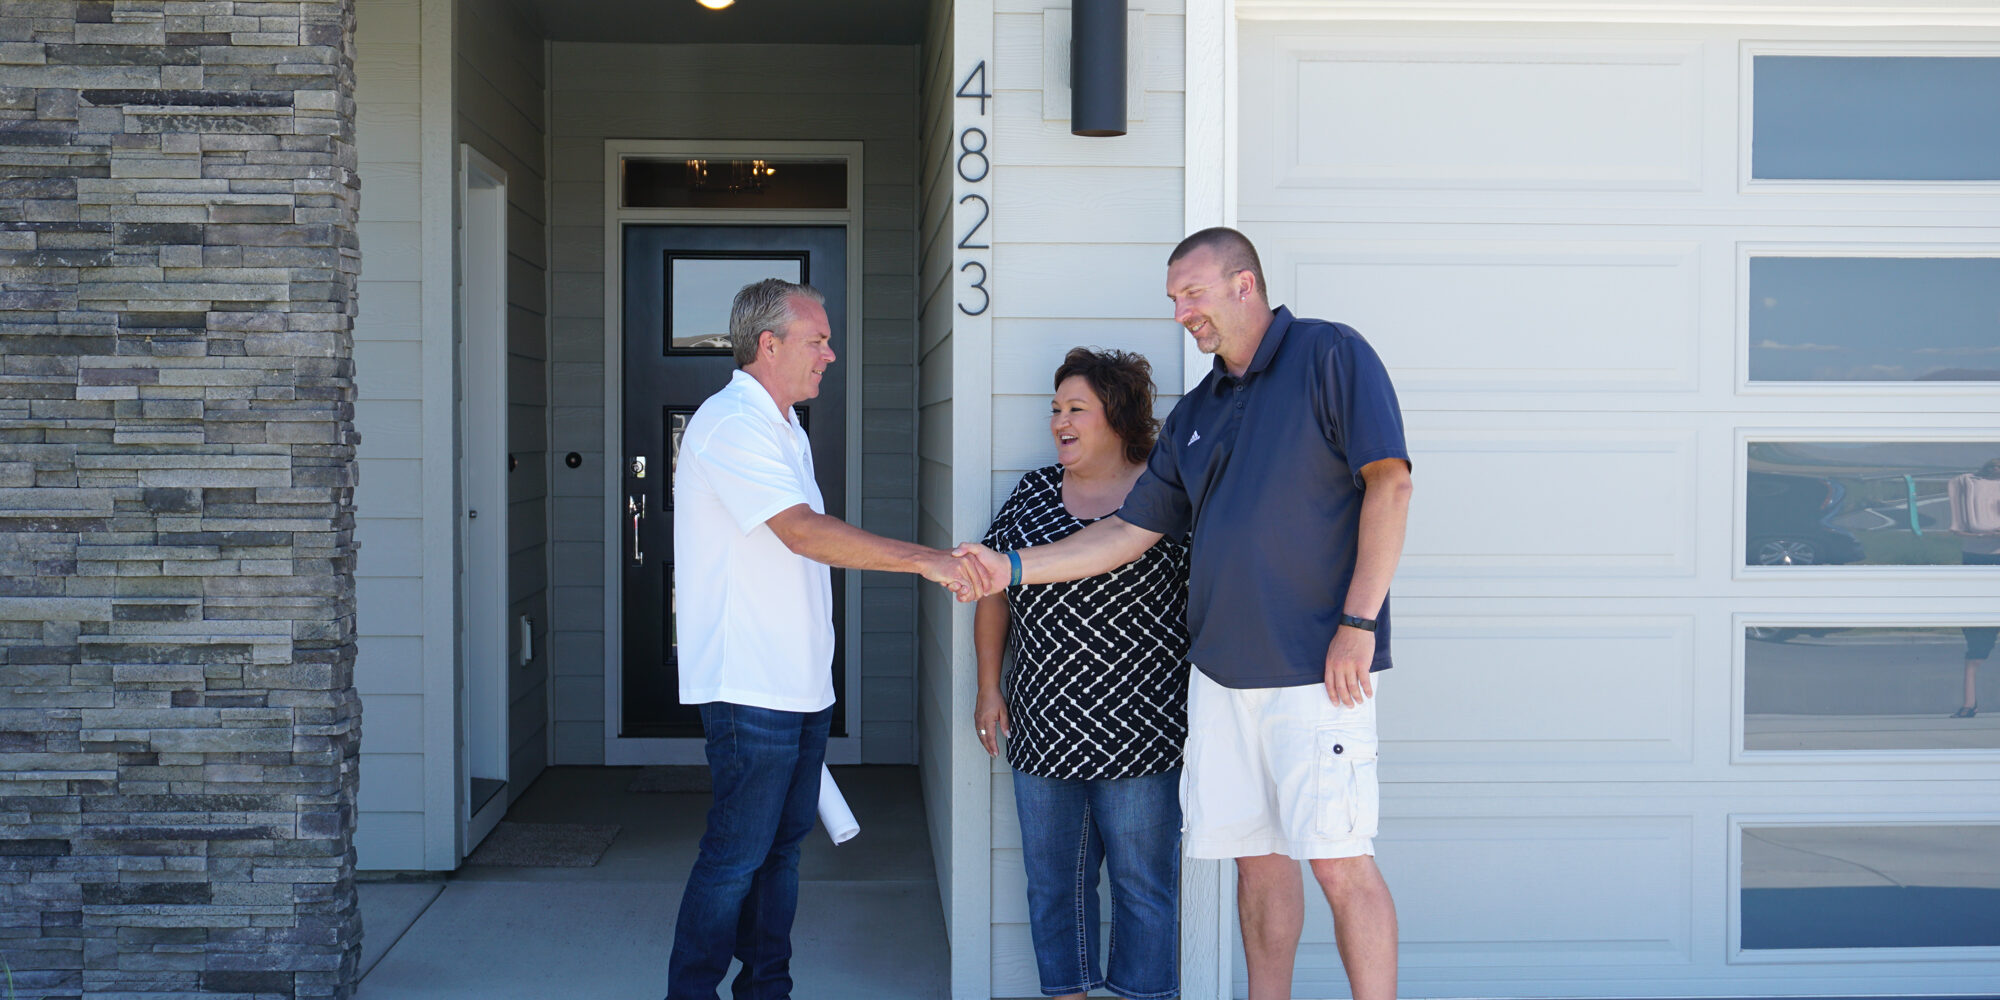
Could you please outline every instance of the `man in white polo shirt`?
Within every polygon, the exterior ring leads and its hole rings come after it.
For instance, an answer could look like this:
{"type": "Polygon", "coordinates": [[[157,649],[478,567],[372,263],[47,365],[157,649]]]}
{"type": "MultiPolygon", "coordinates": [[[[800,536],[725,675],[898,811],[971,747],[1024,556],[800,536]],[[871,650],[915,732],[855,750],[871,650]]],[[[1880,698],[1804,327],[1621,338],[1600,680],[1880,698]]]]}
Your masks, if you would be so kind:
{"type": "Polygon", "coordinates": [[[813,826],[834,699],[831,664],[835,642],[829,565],[866,570],[914,572],[969,595],[968,565],[940,550],[880,537],[826,515],[806,436],[792,405],[817,396],[826,370],[835,360],[823,297],[811,287],[770,278],[741,289],[733,302],[729,333],[737,365],[729,385],[705,401],[685,427],[673,484],[677,572],[693,585],[679,589],[680,702],[700,707],[715,793],[705,832],[681,902],[670,963],[668,1000],[712,1000],[733,956],[744,963],[732,988],[738,1000],[782,1000],[791,994],[789,935],[796,909],[798,846],[813,826]]]}

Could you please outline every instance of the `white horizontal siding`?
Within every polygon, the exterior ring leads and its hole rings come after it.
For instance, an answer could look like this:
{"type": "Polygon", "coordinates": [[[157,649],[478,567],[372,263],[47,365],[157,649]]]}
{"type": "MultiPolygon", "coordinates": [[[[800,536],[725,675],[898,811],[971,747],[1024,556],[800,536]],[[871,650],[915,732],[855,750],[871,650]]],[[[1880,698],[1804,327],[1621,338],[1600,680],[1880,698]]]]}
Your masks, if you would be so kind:
{"type": "Polygon", "coordinates": [[[421,477],[422,283],[424,279],[419,190],[419,4],[411,0],[358,0],[356,36],[357,156],[364,187],[358,226],[362,259],[355,330],[359,483],[355,492],[358,556],[356,568],[358,647],[355,675],[367,725],[360,756],[361,775],[356,842],[358,866],[365,869],[420,869],[424,867],[423,588],[421,477]]]}
{"type": "MultiPolygon", "coordinates": [[[[1166,256],[1182,236],[1184,140],[1182,122],[1183,51],[1181,6],[1174,3],[1132,3],[1129,10],[1142,19],[1141,73],[1146,88],[1126,136],[1109,139],[1072,137],[1065,109],[1045,105],[1042,4],[995,3],[992,140],[994,220],[992,260],[994,303],[990,352],[967,362],[991,365],[992,399],[977,417],[991,419],[991,446],[985,462],[992,508],[1003,502],[1022,472],[1054,459],[1046,421],[1052,374],[1070,348],[1081,346],[1133,350],[1148,357],[1160,393],[1156,410],[1163,416],[1177,399],[1182,381],[1182,340],[1164,291],[1166,256]]],[[[1011,776],[1001,761],[991,770],[991,993],[1002,998],[1040,994],[1029,935],[1011,776]]],[[[954,739],[971,740],[963,719],[952,719],[954,739]]]]}

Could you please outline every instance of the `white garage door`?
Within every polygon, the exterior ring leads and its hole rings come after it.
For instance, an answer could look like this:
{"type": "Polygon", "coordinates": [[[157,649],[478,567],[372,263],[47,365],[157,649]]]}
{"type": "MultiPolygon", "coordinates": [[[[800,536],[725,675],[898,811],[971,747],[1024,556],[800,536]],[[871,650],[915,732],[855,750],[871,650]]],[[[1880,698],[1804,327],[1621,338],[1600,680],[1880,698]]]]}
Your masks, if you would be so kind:
{"type": "MultiPolygon", "coordinates": [[[[1993,29],[1390,23],[1263,19],[1247,4],[1238,30],[1238,220],[1260,247],[1276,301],[1360,328],[1398,378],[1418,480],[1408,553],[1396,587],[1397,665],[1383,706],[1385,797],[1380,860],[1401,905],[1404,997],[1988,994],[2000,983],[2000,657],[1978,672],[2000,612],[2000,264],[2000,32],[1993,29]],[[1974,683],[1981,714],[1954,719],[1974,683]]],[[[1297,995],[1347,995],[1325,908],[1310,908],[1297,995]]]]}

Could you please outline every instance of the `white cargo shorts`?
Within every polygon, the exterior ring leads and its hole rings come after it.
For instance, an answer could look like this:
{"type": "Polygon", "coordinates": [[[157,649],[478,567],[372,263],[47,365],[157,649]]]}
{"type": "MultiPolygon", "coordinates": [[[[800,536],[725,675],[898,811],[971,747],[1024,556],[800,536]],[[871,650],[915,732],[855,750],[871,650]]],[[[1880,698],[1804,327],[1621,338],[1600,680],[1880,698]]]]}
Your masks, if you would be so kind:
{"type": "Polygon", "coordinates": [[[1189,688],[1188,733],[1182,778],[1183,840],[1188,858],[1220,859],[1279,854],[1300,860],[1372,855],[1379,815],[1375,710],[1382,675],[1370,675],[1377,695],[1351,709],[1331,701],[1323,683],[1281,688],[1237,689],[1223,687],[1194,667],[1189,688]]]}

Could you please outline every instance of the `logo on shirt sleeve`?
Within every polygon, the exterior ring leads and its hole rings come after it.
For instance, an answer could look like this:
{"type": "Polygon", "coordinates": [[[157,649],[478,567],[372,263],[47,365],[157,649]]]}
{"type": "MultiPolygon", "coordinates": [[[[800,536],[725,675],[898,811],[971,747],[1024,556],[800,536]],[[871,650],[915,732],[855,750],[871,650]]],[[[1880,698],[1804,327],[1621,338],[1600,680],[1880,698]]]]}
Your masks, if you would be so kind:
{"type": "Polygon", "coordinates": [[[1200,435],[1198,430],[1195,430],[1192,434],[1187,443],[1190,446],[1199,440],[1200,435]]]}

